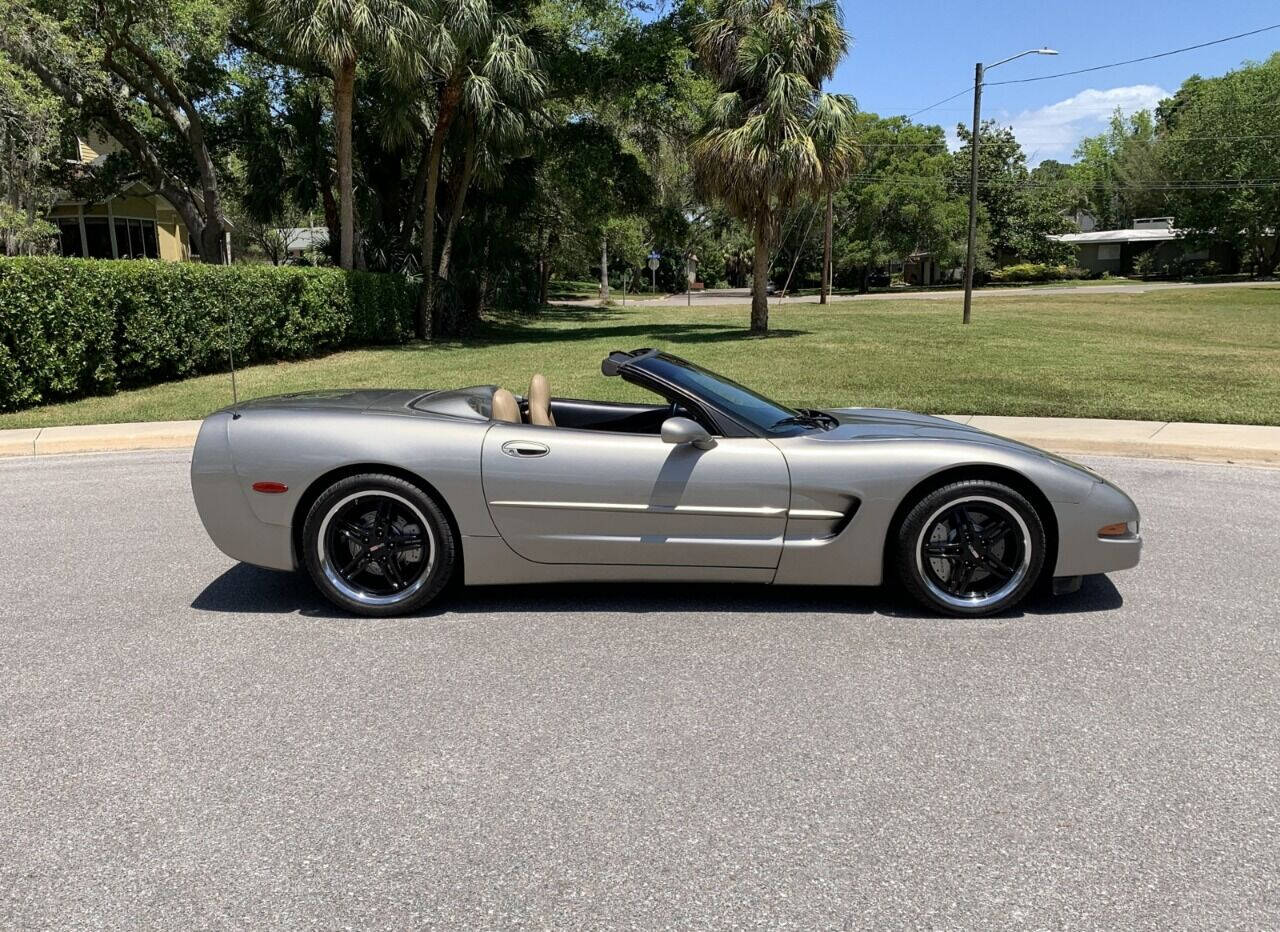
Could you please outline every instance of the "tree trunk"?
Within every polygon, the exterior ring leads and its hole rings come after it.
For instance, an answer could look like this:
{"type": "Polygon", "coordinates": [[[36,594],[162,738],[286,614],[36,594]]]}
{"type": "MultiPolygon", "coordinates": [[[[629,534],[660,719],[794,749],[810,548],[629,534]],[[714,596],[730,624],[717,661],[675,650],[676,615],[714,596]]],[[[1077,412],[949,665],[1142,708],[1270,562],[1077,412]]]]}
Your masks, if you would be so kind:
{"type": "Polygon", "coordinates": [[[469,187],[475,169],[476,138],[474,126],[469,133],[462,172],[451,210],[443,241],[437,275],[440,280],[448,280],[452,248],[456,231],[462,216],[469,187]]]}
{"type": "Polygon", "coordinates": [[[767,288],[769,257],[769,246],[766,222],[757,221],[754,237],[752,300],[750,330],[753,334],[765,334],[768,330],[768,303],[767,288]]]}
{"type": "Polygon", "coordinates": [[[550,235],[544,240],[541,230],[538,235],[539,250],[537,268],[538,278],[538,307],[546,306],[549,302],[549,282],[551,271],[550,254],[550,235]]]}
{"type": "Polygon", "coordinates": [[[826,304],[831,290],[832,280],[832,251],[833,229],[833,192],[827,191],[824,236],[823,261],[821,283],[820,304],[826,304]]]}
{"type": "Polygon", "coordinates": [[[610,296],[609,285],[607,234],[602,232],[601,239],[601,253],[600,296],[602,300],[608,300],[610,296]]]}
{"type": "Polygon", "coordinates": [[[868,294],[869,289],[870,264],[862,267],[860,274],[859,294],[868,294]]]}
{"type": "Polygon", "coordinates": [[[332,185],[327,177],[320,187],[322,204],[326,227],[330,241],[330,253],[334,251],[332,247],[339,243],[341,238],[338,206],[333,194],[332,185]]]}
{"type": "Polygon", "coordinates": [[[354,214],[352,168],[352,123],[356,66],[355,58],[348,58],[341,63],[334,81],[334,107],[338,185],[338,203],[340,214],[339,264],[342,269],[349,270],[353,269],[354,249],[354,214]]]}
{"type": "Polygon", "coordinates": [[[461,91],[461,80],[455,77],[441,92],[436,123],[432,135],[422,219],[422,267],[423,281],[420,292],[415,323],[417,339],[429,339],[431,335],[430,318],[434,302],[435,280],[435,244],[434,227],[440,170],[447,133],[456,113],[461,91]]]}

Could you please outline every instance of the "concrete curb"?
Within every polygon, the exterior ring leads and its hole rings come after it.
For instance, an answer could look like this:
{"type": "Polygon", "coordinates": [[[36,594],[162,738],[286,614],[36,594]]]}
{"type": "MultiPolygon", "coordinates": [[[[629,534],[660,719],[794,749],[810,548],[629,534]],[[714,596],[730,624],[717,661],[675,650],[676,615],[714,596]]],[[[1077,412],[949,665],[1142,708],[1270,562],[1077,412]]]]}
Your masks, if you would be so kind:
{"type": "MultiPolygon", "coordinates": [[[[1092,454],[1272,465],[1280,465],[1280,427],[1075,418],[1038,418],[950,414],[952,420],[1061,454],[1092,454]]],[[[191,449],[201,422],[195,420],[6,430],[0,430],[0,457],[163,449],[191,449]]]]}
{"type": "Polygon", "coordinates": [[[79,426],[64,426],[34,429],[0,430],[0,456],[12,456],[189,448],[194,445],[201,421],[191,420],[79,426]]]}

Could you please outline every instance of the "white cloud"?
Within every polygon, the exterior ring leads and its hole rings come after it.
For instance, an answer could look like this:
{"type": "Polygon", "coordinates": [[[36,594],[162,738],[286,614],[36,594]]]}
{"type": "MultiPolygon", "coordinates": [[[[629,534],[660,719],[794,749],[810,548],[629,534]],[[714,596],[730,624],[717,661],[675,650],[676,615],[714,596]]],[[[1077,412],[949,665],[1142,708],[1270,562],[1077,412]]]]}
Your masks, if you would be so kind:
{"type": "MultiPolygon", "coordinates": [[[[1144,109],[1151,109],[1162,99],[1171,96],[1170,92],[1156,85],[1143,84],[1102,90],[1088,89],[1066,99],[1040,108],[1011,115],[1008,111],[984,112],[984,119],[994,119],[1002,125],[1012,127],[1032,167],[1045,159],[1070,160],[1079,141],[1086,136],[1098,134],[1107,124],[1117,107],[1126,115],[1144,109]]],[[[957,143],[953,131],[947,134],[953,150],[957,143]]]]}

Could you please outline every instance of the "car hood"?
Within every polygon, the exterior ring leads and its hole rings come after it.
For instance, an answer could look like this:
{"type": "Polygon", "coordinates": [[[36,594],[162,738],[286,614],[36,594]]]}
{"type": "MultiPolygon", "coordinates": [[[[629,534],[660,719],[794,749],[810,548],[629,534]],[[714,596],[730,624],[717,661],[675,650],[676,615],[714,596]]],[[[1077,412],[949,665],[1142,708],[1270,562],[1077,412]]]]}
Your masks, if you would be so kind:
{"type": "Polygon", "coordinates": [[[891,409],[873,408],[827,409],[841,423],[829,431],[816,431],[806,435],[814,439],[829,442],[845,442],[853,440],[914,439],[933,439],[976,443],[1028,453],[1049,459],[1085,473],[1096,479],[1096,473],[1072,461],[1024,443],[941,417],[891,409]]]}

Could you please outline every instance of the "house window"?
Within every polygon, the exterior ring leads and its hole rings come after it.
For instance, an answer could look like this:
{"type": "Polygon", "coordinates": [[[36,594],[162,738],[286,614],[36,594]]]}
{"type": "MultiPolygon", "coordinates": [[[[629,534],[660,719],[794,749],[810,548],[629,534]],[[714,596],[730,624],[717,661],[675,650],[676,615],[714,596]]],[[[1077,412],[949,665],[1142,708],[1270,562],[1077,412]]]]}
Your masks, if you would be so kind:
{"type": "Polygon", "coordinates": [[[127,259],[158,258],[155,221],[130,218],[115,218],[116,246],[119,259],[127,259]]]}
{"type": "Polygon", "coordinates": [[[1121,248],[1120,244],[1100,244],[1098,247],[1098,261],[1118,261],[1121,257],[1121,248]]]}
{"type": "Polygon", "coordinates": [[[111,232],[108,219],[100,217],[84,217],[84,226],[88,258],[107,259],[114,258],[111,240],[111,232]]]}
{"type": "Polygon", "coordinates": [[[78,218],[58,219],[60,252],[62,256],[71,257],[83,257],[83,251],[80,225],[78,218]]]}
{"type": "Polygon", "coordinates": [[[115,258],[128,259],[159,259],[156,223],[151,220],[131,218],[114,218],[115,248],[114,253],[111,238],[112,228],[110,220],[100,217],[85,217],[83,221],[84,237],[82,241],[80,219],[59,218],[60,251],[63,256],[109,259],[115,258]]]}

